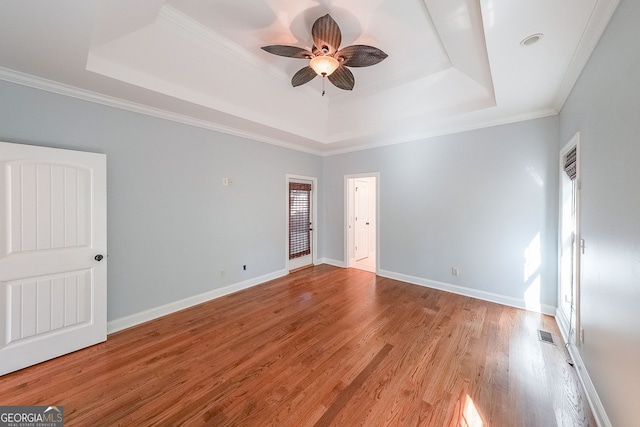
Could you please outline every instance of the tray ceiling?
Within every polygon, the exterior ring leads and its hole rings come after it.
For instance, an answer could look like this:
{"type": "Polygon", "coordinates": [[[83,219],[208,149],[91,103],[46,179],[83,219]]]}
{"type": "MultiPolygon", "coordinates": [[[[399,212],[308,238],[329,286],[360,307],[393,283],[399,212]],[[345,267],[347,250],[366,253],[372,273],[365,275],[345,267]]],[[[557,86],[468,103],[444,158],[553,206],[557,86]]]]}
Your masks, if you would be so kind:
{"type": "Polygon", "coordinates": [[[556,114],[563,104],[616,7],[619,0],[547,0],[525,1],[491,0],[316,1],[253,0],[150,0],[135,2],[128,0],[59,0],[55,2],[5,0],[0,17],[0,78],[147,114],[319,154],[344,152],[556,114]],[[321,77],[294,89],[289,80],[307,61],[270,55],[259,48],[269,44],[288,44],[309,48],[312,44],[310,29],[315,19],[329,12],[343,31],[342,45],[369,44],[384,50],[390,57],[376,66],[352,69],[357,81],[353,91],[343,91],[326,82],[326,94],[323,98],[321,77]],[[543,34],[537,43],[523,46],[520,41],[533,34],[543,34]]]}

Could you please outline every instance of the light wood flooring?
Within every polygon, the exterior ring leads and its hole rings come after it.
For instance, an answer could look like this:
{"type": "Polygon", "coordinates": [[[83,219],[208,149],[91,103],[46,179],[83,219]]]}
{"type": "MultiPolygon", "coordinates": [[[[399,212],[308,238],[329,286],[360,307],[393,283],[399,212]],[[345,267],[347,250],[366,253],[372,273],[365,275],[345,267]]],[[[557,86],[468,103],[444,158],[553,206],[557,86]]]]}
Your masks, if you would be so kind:
{"type": "Polygon", "coordinates": [[[175,426],[179,425],[248,426],[492,426],[505,427],[596,426],[573,370],[565,361],[566,355],[554,318],[379,277],[367,272],[322,265],[110,335],[106,342],[0,378],[0,405],[64,405],[66,426],[175,426]],[[538,341],[537,329],[549,330],[559,346],[538,341]]]}

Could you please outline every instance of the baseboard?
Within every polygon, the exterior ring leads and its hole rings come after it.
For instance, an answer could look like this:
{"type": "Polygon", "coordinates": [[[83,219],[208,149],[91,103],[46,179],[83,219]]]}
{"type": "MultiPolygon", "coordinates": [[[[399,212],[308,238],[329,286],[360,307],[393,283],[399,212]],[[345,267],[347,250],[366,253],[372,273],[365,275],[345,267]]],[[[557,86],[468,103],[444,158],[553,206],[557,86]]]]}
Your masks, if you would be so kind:
{"type": "Polygon", "coordinates": [[[285,269],[272,273],[220,288],[157,307],[107,322],[107,333],[110,334],[176,312],[205,302],[249,288],[287,275],[288,273],[285,269]]]}
{"type": "Polygon", "coordinates": [[[534,309],[527,307],[526,302],[523,300],[483,291],[451,284],[426,279],[422,278],[384,270],[379,270],[378,275],[384,277],[426,287],[440,290],[465,296],[496,303],[526,310],[539,312],[548,315],[555,316],[556,312],[556,307],[542,304],[538,307],[534,309]]]}
{"type": "MultiPolygon", "coordinates": [[[[567,347],[570,356],[573,361],[577,374],[587,397],[588,402],[598,427],[613,427],[610,421],[593,383],[589,375],[586,367],[575,343],[570,343],[567,347]]],[[[562,311],[558,310],[556,317],[556,321],[565,343],[569,342],[569,324],[568,320],[562,311]]]]}
{"type": "Polygon", "coordinates": [[[346,268],[347,267],[344,261],[340,260],[335,260],[326,258],[322,258],[318,260],[319,265],[320,264],[327,264],[333,266],[342,268],[346,268]]]}

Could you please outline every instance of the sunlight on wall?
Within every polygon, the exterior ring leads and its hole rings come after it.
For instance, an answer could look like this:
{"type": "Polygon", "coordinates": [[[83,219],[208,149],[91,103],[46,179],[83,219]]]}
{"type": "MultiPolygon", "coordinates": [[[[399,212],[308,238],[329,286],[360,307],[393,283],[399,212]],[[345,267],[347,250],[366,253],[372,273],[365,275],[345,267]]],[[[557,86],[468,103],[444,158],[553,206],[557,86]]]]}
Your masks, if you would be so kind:
{"type": "Polygon", "coordinates": [[[544,182],[539,174],[536,170],[536,169],[531,166],[527,166],[527,170],[537,184],[542,187],[544,186],[544,182]]]}
{"type": "Polygon", "coordinates": [[[524,254],[524,282],[527,287],[527,289],[524,294],[526,309],[534,311],[541,312],[540,292],[541,290],[540,276],[541,258],[541,245],[540,234],[539,231],[526,248],[524,254]]]}

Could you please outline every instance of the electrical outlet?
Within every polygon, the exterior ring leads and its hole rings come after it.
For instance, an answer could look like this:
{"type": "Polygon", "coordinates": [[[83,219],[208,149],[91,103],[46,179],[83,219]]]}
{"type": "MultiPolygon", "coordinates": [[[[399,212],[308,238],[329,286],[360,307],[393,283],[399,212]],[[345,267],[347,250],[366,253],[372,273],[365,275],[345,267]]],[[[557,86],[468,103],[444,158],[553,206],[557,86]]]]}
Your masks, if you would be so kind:
{"type": "Polygon", "coordinates": [[[225,276],[225,271],[226,270],[222,269],[220,270],[219,271],[219,278],[224,278],[225,276]]]}
{"type": "Polygon", "coordinates": [[[455,267],[452,267],[451,272],[452,276],[459,276],[459,269],[455,267]]]}

